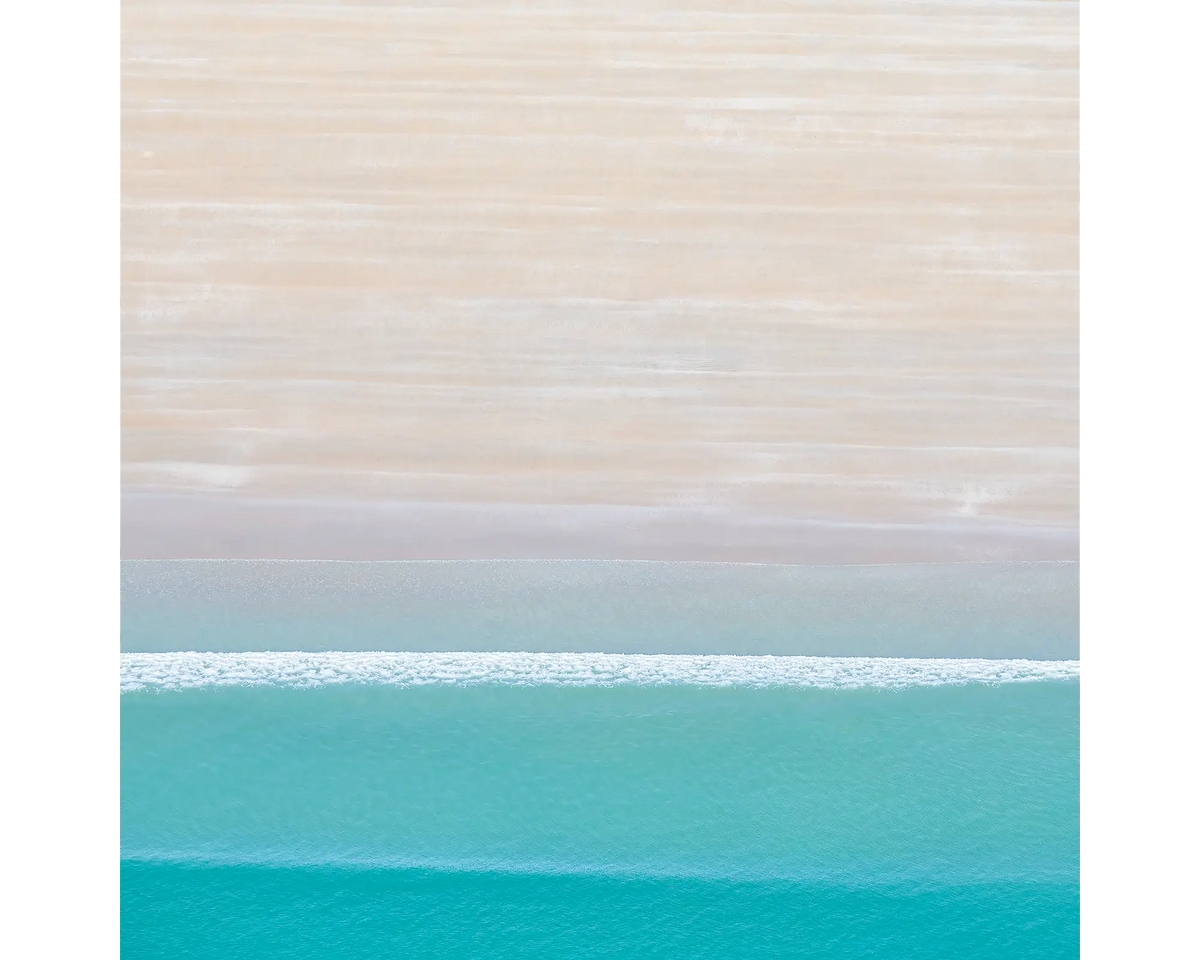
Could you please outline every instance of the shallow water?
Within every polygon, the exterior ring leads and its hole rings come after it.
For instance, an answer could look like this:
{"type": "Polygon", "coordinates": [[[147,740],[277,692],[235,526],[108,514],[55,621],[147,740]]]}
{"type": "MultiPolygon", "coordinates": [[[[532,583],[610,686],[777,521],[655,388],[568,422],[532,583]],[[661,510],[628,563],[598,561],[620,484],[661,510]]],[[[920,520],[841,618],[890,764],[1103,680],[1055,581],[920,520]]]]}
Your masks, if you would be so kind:
{"type": "Polygon", "coordinates": [[[1073,659],[1079,656],[1079,564],[1071,562],[983,563],[804,566],[760,564],[561,560],[557,561],[126,561],[122,563],[122,649],[126,651],[324,651],[567,651],[584,652],[1073,659]]]}

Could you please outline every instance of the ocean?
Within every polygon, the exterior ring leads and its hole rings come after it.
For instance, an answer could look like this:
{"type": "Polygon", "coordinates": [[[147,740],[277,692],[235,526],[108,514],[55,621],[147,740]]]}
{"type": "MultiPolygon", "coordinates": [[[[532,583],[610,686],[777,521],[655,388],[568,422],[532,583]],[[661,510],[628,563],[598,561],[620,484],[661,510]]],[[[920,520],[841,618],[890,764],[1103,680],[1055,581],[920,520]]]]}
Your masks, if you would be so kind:
{"type": "Polygon", "coordinates": [[[122,952],[125,957],[891,957],[1018,958],[1079,955],[1079,668],[1075,659],[581,653],[568,651],[478,652],[223,650],[218,634],[192,653],[132,648],[122,655],[122,952]]]}

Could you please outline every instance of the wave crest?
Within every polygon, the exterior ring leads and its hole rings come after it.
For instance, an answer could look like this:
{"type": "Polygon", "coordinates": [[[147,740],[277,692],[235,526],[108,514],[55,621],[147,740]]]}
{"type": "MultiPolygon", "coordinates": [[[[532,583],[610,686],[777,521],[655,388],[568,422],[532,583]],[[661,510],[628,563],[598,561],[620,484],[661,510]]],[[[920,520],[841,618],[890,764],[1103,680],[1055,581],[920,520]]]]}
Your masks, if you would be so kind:
{"type": "Polygon", "coordinates": [[[660,685],[843,688],[985,684],[1078,679],[1080,671],[1079,661],[720,655],[485,652],[268,652],[236,653],[169,652],[121,654],[121,691],[186,689],[213,686],[268,686],[308,688],[332,684],[417,686],[430,684],[475,685],[487,684],[573,686],[660,685]]]}

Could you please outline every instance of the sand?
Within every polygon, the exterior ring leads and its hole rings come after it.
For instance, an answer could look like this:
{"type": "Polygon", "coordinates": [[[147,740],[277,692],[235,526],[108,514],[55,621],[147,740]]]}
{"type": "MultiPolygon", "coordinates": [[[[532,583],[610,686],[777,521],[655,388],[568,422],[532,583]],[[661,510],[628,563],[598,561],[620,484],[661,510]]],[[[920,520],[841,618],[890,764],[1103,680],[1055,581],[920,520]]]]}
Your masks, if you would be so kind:
{"type": "Polygon", "coordinates": [[[126,556],[595,556],[845,562],[903,559],[1064,559],[1078,555],[1078,10],[1073,3],[745,2],[720,8],[692,3],[425,7],[125,0],[123,10],[123,551],[126,556]]]}

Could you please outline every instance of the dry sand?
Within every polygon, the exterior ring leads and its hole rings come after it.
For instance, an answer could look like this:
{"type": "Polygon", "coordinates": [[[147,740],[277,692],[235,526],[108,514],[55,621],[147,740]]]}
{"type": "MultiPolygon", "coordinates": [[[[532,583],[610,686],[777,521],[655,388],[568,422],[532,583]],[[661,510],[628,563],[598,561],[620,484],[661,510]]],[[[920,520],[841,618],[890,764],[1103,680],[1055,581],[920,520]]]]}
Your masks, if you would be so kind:
{"type": "Polygon", "coordinates": [[[639,556],[837,561],[1075,557],[1078,547],[1078,6],[1063,2],[982,2],[612,3],[590,8],[546,4],[430,6],[124,0],[123,9],[123,551],[126,556],[639,556]]]}

